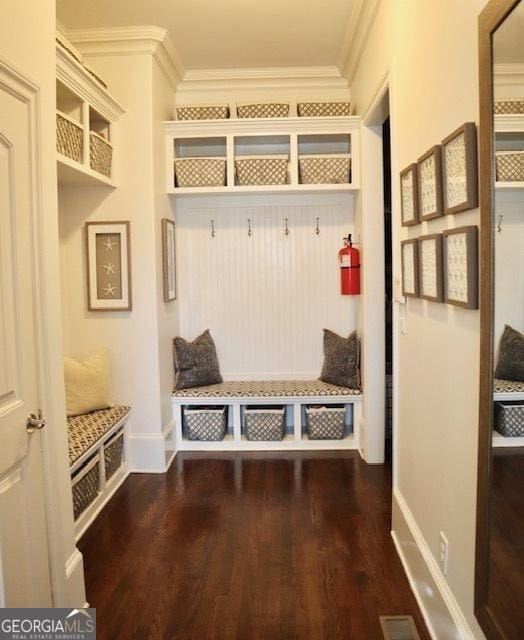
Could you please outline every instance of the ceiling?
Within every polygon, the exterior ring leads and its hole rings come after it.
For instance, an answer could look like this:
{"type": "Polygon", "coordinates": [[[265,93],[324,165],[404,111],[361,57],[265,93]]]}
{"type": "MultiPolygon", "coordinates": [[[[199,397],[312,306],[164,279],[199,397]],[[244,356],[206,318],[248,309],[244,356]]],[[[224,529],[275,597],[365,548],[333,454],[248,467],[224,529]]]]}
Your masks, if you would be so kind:
{"type": "Polygon", "coordinates": [[[330,66],[338,64],[353,7],[358,4],[358,0],[83,0],[57,0],[57,16],[67,29],[80,29],[98,27],[154,25],[168,30],[182,63],[187,70],[212,69],[330,66]]]}
{"type": "Polygon", "coordinates": [[[494,53],[494,62],[497,64],[503,63],[524,64],[524,0],[522,0],[495,32],[493,41],[494,53]]]}

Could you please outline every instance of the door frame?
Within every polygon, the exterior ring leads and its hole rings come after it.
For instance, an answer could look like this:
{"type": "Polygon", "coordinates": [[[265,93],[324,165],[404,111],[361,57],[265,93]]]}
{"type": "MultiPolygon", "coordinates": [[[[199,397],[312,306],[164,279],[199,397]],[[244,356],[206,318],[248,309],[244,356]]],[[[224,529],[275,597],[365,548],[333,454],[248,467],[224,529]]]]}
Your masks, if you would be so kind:
{"type": "Polygon", "coordinates": [[[86,605],[82,557],[75,544],[71,488],[69,470],[62,360],[62,345],[58,239],[58,217],[56,183],[56,141],[54,95],[47,86],[42,87],[8,61],[0,56],[0,86],[27,106],[30,159],[32,244],[33,282],[35,306],[34,314],[37,367],[37,382],[39,402],[48,426],[40,433],[44,474],[45,508],[53,607],[80,607],[86,605]]]}

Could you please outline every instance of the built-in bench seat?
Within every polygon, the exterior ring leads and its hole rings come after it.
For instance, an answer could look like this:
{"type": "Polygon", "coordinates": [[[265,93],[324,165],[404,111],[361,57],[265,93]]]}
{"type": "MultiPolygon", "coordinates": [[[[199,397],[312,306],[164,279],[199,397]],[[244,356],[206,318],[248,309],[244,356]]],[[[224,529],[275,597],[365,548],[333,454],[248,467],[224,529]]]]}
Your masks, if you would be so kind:
{"type": "Polygon", "coordinates": [[[228,381],[218,384],[173,391],[174,422],[177,446],[177,450],[246,450],[313,449],[358,449],[361,408],[363,394],[362,390],[342,387],[316,380],[265,380],[263,381],[228,381]],[[219,441],[196,441],[184,438],[184,407],[221,405],[228,408],[228,431],[224,439],[219,441]],[[286,408],[287,434],[282,441],[250,441],[243,435],[244,410],[255,405],[278,405],[286,408]],[[335,405],[344,406],[347,410],[350,421],[346,438],[335,440],[312,440],[306,436],[306,407],[331,407],[335,405]]]}
{"type": "Polygon", "coordinates": [[[78,539],[86,530],[128,474],[125,453],[125,424],[130,412],[130,406],[116,406],[111,408],[99,410],[67,419],[68,441],[76,535],[78,539]]]}

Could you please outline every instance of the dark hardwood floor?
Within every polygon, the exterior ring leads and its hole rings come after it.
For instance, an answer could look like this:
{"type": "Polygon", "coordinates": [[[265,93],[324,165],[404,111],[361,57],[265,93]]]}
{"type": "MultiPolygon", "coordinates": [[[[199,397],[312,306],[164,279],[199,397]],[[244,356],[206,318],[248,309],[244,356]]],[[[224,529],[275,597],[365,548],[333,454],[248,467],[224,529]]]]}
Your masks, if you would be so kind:
{"type": "Polygon", "coordinates": [[[422,640],[430,640],[390,537],[390,469],[386,466],[369,466],[361,462],[357,453],[314,453],[242,454],[179,454],[167,475],[131,475],[79,543],[85,562],[88,601],[97,608],[98,640],[382,640],[378,615],[413,614],[422,640]]]}

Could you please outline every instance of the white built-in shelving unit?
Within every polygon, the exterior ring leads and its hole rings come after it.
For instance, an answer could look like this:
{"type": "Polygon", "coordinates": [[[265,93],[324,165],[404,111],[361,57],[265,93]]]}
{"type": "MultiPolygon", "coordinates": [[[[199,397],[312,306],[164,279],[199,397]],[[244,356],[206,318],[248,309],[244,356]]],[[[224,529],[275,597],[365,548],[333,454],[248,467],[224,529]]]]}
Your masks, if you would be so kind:
{"type": "MultiPolygon", "coordinates": [[[[497,151],[503,151],[524,150],[524,114],[501,114],[495,116],[495,147],[497,151]]],[[[524,182],[510,182],[496,181],[496,189],[501,191],[524,190],[524,182]]]]}
{"type": "Polygon", "coordinates": [[[207,121],[169,121],[164,123],[166,138],[166,175],[167,193],[177,195],[246,194],[333,192],[355,192],[359,190],[360,166],[359,141],[360,117],[350,117],[302,118],[298,117],[247,119],[230,119],[207,121]],[[277,155],[286,154],[289,159],[287,183],[282,185],[240,186],[235,183],[235,158],[240,156],[277,155]],[[227,158],[226,185],[213,187],[177,187],[175,181],[174,162],[176,158],[187,158],[192,157],[208,157],[227,158]],[[337,184],[300,184],[299,156],[310,154],[334,155],[339,154],[351,154],[351,179],[349,183],[337,184]]]}
{"type": "Polygon", "coordinates": [[[91,73],[65,48],[57,43],[56,50],[56,90],[57,118],[63,118],[81,131],[81,143],[79,157],[75,159],[57,151],[57,169],[59,185],[86,186],[99,186],[116,187],[116,168],[117,156],[115,124],[124,112],[122,108],[100,81],[91,73]],[[106,175],[92,168],[90,148],[97,140],[99,144],[112,146],[112,158],[110,175],[106,175]]]}
{"type": "MultiPolygon", "coordinates": [[[[524,437],[508,437],[501,435],[498,431],[494,430],[492,440],[492,446],[497,448],[502,447],[524,447],[524,437]]],[[[516,391],[518,392],[503,392],[499,393],[495,392],[493,395],[494,402],[501,401],[514,401],[524,403],[524,392],[516,391]]]]}

